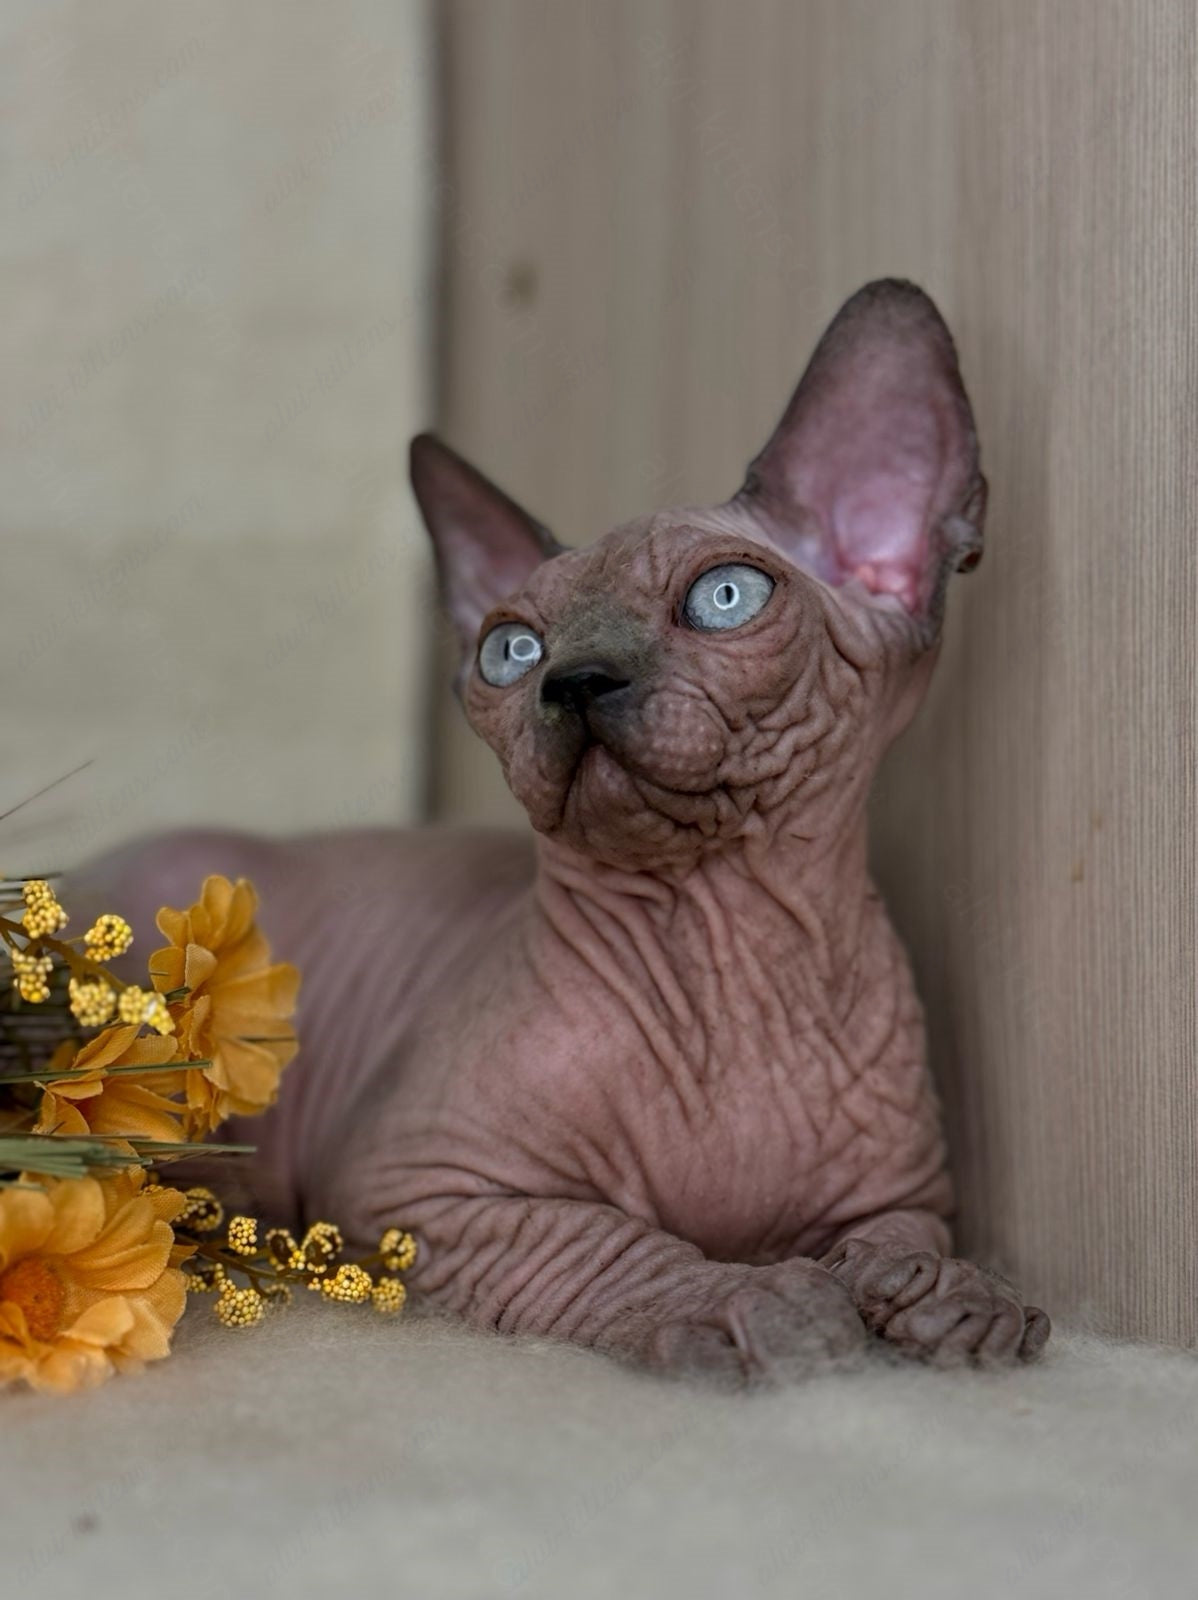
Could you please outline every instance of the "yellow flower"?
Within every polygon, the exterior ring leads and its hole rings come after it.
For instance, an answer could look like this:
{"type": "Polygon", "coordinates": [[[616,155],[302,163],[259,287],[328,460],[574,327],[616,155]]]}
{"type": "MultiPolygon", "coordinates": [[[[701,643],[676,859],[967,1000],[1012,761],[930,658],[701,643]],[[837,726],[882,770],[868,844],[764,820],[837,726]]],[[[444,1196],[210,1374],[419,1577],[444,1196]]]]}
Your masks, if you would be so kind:
{"type": "Polygon", "coordinates": [[[170,1097],[183,1091],[188,1073],[182,1062],[178,1072],[156,1072],[141,1079],[135,1074],[108,1076],[108,1068],[170,1063],[176,1052],[176,1040],[154,1036],[140,1037],[137,1024],[115,1025],[104,1030],[77,1051],[70,1041],[59,1047],[49,1062],[36,1132],[70,1135],[113,1134],[177,1142],[183,1138],[184,1104],[170,1097]],[[83,1076],[55,1080],[55,1073],[67,1069],[83,1069],[83,1076]]]}
{"type": "Polygon", "coordinates": [[[182,1205],[182,1196],[170,1189],[143,1189],[144,1173],[135,1169],[104,1180],[89,1178],[48,1182],[46,1189],[0,1189],[0,1384],[23,1380],[38,1389],[66,1392],[104,1382],[115,1371],[134,1370],[169,1353],[170,1337],[185,1304],[184,1276],[177,1265],[190,1251],[176,1243],[170,1223],[182,1205]]]}
{"type": "Polygon", "coordinates": [[[158,913],[157,926],[170,943],[151,957],[150,973],[156,989],[164,995],[185,988],[189,993],[170,1007],[184,1054],[211,1063],[186,1077],[190,1130],[205,1134],[232,1114],[250,1115],[261,1111],[276,1100],[280,1073],[293,1058],[298,1045],[289,1020],[294,1013],[299,977],[291,963],[271,963],[269,944],[254,923],[258,897],[250,882],[210,875],[203,884],[200,900],[186,912],[165,908],[158,913]]]}

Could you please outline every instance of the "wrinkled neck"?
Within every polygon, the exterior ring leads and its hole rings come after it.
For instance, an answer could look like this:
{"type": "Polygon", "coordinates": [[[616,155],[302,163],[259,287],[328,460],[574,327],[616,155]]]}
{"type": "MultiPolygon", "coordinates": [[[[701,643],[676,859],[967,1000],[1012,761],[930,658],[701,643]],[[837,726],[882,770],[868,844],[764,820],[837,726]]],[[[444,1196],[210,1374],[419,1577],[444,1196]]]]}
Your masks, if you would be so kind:
{"type": "Polygon", "coordinates": [[[735,962],[742,956],[759,962],[794,961],[823,987],[833,989],[852,976],[857,964],[864,922],[877,899],[869,881],[864,811],[856,807],[837,829],[812,835],[795,826],[750,829],[731,845],[702,856],[688,867],[673,866],[663,870],[623,869],[590,860],[572,847],[542,837],[533,900],[554,926],[566,932],[583,925],[589,936],[613,947],[623,940],[640,949],[648,934],[666,962],[681,968],[699,961],[735,962]]]}

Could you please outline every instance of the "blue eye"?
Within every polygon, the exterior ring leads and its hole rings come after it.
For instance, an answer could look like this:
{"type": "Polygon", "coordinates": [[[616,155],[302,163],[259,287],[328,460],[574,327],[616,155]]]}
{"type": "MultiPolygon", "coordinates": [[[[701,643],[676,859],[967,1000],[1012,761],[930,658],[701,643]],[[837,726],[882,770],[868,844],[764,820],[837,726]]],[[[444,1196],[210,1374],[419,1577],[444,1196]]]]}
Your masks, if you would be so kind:
{"type": "Polygon", "coordinates": [[[538,635],[526,625],[514,623],[501,623],[489,631],[482,642],[479,653],[479,669],[485,681],[494,686],[505,687],[517,681],[539,662],[543,654],[543,644],[538,635]]]}
{"type": "Polygon", "coordinates": [[[763,609],[774,588],[774,581],[761,570],[745,565],[728,564],[710,569],[693,584],[687,595],[684,607],[685,617],[695,628],[706,631],[734,629],[749,621],[763,609]]]}

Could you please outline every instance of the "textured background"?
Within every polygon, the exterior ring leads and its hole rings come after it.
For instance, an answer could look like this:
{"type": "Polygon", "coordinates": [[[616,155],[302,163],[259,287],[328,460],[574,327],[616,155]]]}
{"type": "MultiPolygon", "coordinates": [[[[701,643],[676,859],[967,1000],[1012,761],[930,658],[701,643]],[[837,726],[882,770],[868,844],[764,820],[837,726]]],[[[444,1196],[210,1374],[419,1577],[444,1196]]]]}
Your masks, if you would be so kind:
{"type": "MultiPolygon", "coordinates": [[[[1188,0],[886,0],[552,0],[455,0],[448,10],[449,176],[444,422],[448,436],[573,543],[654,504],[725,496],[776,417],[817,334],[845,294],[875,274],[909,274],[930,288],[957,333],[993,488],[989,554],[979,574],[953,589],[949,643],[930,705],[885,774],[877,809],[879,866],[916,954],[952,1127],[967,1246],[1006,1264],[1033,1298],[1114,1330],[1198,1339],[1198,1070],[1195,1059],[1196,313],[1194,272],[1198,181],[1198,16],[1188,0]]],[[[511,815],[494,762],[446,711],[438,777],[444,815],[511,815]]]]}
{"type": "Polygon", "coordinates": [[[95,765],[7,825],[0,841],[7,869],[66,866],[116,839],[191,818],[278,828],[412,816],[424,795],[425,553],[404,484],[404,439],[428,418],[431,312],[430,201],[436,181],[426,8],[413,0],[161,2],[4,0],[0,13],[5,133],[0,212],[5,309],[0,331],[4,613],[0,649],[6,764],[0,776],[0,811],[81,760],[95,765]]]}

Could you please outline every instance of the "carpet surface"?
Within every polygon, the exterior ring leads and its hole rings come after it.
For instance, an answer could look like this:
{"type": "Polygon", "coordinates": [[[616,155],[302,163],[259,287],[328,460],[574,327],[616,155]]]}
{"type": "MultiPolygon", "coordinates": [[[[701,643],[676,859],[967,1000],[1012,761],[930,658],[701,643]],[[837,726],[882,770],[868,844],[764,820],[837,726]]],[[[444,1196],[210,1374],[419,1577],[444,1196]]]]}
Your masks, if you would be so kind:
{"type": "Polygon", "coordinates": [[[4,1396],[3,1595],[17,1597],[267,1596],[560,1597],[776,1597],[954,1597],[1140,1597],[1193,1600],[1198,1593],[1198,1360],[1191,1354],[1062,1338],[1039,1368],[1008,1375],[946,1375],[876,1362],[857,1375],[824,1376],[787,1391],[738,1398],[655,1381],[568,1347],[484,1337],[435,1319],[388,1321],[367,1312],[304,1302],[252,1333],[223,1331],[200,1303],[190,1309],[169,1362],[68,1401],[13,1392],[4,1396]]]}

